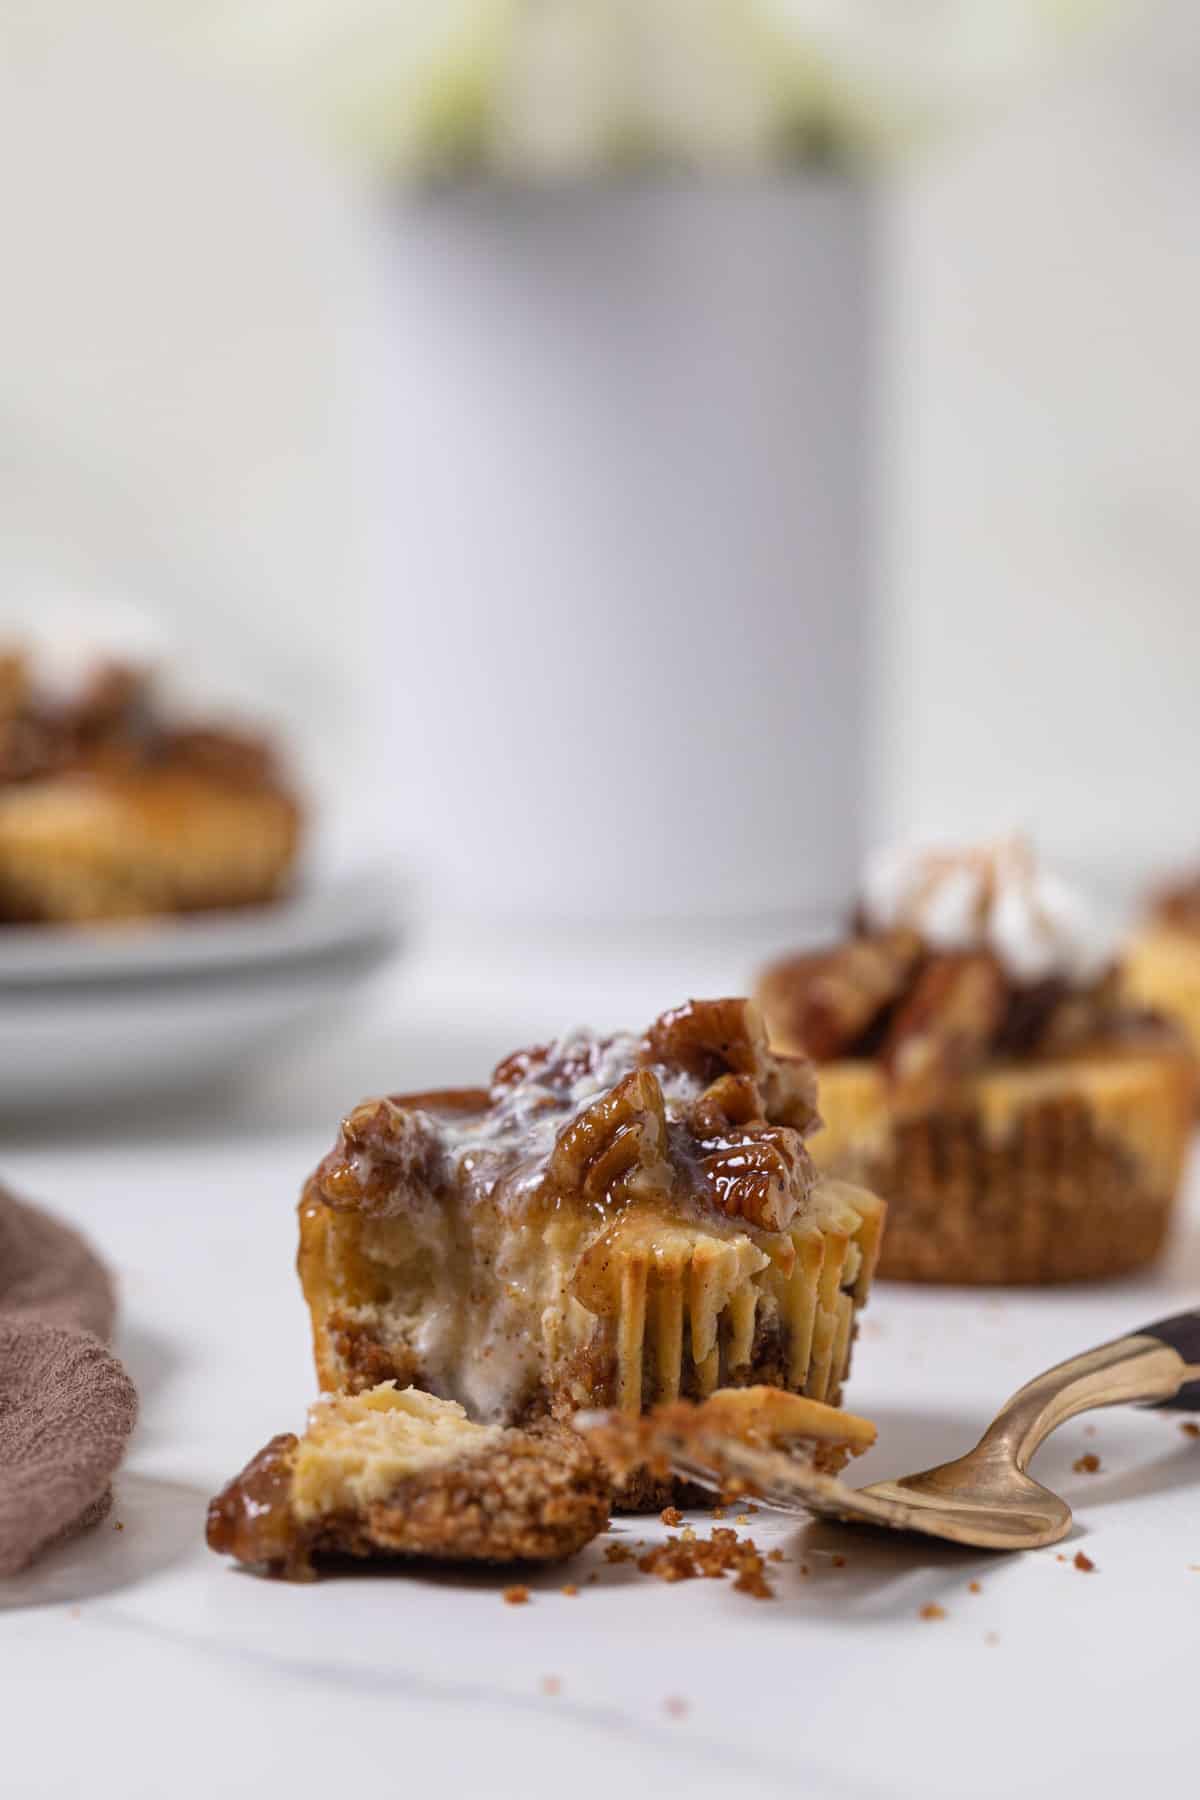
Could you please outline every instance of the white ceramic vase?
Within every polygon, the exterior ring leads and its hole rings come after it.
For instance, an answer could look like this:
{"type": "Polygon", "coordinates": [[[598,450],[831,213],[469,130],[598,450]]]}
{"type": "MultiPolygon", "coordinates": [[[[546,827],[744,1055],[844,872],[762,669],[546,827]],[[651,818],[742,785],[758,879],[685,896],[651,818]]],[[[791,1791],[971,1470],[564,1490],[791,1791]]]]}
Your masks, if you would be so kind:
{"type": "Polygon", "coordinates": [[[849,179],[817,173],[778,178],[575,187],[545,192],[460,191],[406,203],[392,222],[388,255],[390,367],[382,470],[390,531],[383,615],[367,656],[385,697],[387,783],[395,832],[427,859],[439,903],[455,912],[540,921],[717,920],[782,913],[819,927],[851,900],[861,851],[870,488],[868,461],[872,271],[869,197],[849,179]]]}

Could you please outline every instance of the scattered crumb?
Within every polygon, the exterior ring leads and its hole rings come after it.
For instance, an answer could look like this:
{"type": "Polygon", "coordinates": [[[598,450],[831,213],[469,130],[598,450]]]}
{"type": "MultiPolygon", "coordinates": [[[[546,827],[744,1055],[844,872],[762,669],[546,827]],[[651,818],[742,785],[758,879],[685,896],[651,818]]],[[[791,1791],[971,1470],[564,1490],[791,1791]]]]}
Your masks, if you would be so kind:
{"type": "Polygon", "coordinates": [[[1188,1420],[1181,1423],[1180,1429],[1183,1434],[1191,1438],[1200,1438],[1200,1426],[1195,1421],[1188,1420]]]}
{"type": "Polygon", "coordinates": [[[778,1546],[770,1550],[767,1554],[767,1560],[776,1563],[783,1563],[785,1559],[782,1551],[778,1546]]]}
{"type": "Polygon", "coordinates": [[[632,1552],[628,1547],[618,1541],[605,1545],[604,1553],[606,1561],[611,1564],[619,1564],[633,1560],[632,1552]]]}
{"type": "Polygon", "coordinates": [[[968,1591],[973,1594],[980,1594],[982,1591],[982,1584],[977,1580],[971,1580],[968,1585],[968,1591]]]}
{"type": "Polygon", "coordinates": [[[562,1684],[560,1678],[556,1676],[550,1675],[543,1678],[541,1682],[541,1690],[544,1695],[553,1696],[560,1693],[562,1684]]]}
{"type": "Polygon", "coordinates": [[[1095,1453],[1089,1452],[1079,1457],[1073,1464],[1074,1473],[1094,1473],[1099,1471],[1101,1467],[1100,1459],[1095,1453]]]}
{"type": "Polygon", "coordinates": [[[799,1573],[802,1577],[806,1577],[810,1574],[810,1570],[807,1564],[802,1563],[799,1567],[799,1573]]]}
{"type": "Polygon", "coordinates": [[[673,1506],[668,1506],[663,1508],[660,1514],[661,1522],[670,1527],[679,1527],[683,1522],[683,1514],[679,1509],[673,1506]]]}
{"type": "Polygon", "coordinates": [[[561,1594],[567,1597],[577,1597],[579,1592],[578,1586],[574,1584],[564,1584],[560,1590],[561,1594]]]}
{"type": "Polygon", "coordinates": [[[743,1526],[749,1524],[749,1516],[748,1512],[743,1512],[735,1515],[735,1524],[743,1526]]]}
{"type": "Polygon", "coordinates": [[[1056,1553],[1056,1558],[1060,1563],[1064,1563],[1069,1560],[1065,1553],[1056,1553]]]}
{"type": "Polygon", "coordinates": [[[946,1616],[945,1610],[941,1605],[932,1602],[924,1604],[920,1609],[919,1616],[922,1620],[943,1620],[946,1616]]]}
{"type": "Polygon", "coordinates": [[[711,1508],[711,1516],[715,1519],[723,1519],[726,1515],[726,1511],[724,1507],[718,1505],[711,1508]]]}
{"type": "Polygon", "coordinates": [[[1097,1565],[1081,1550],[1074,1555],[1073,1566],[1081,1572],[1095,1572],[1097,1565]]]}
{"type": "Polygon", "coordinates": [[[529,1589],[522,1585],[515,1585],[504,1588],[502,1596],[505,1602],[513,1606],[526,1604],[530,1598],[529,1589]]]}
{"type": "Polygon", "coordinates": [[[752,1515],[756,1514],[761,1510],[759,1506],[751,1502],[748,1504],[746,1509],[748,1514],[752,1515]]]}
{"type": "Polygon", "coordinates": [[[774,1596],[767,1578],[765,1561],[752,1539],[740,1540],[733,1529],[716,1527],[707,1539],[685,1532],[679,1537],[670,1537],[637,1560],[641,1572],[670,1583],[698,1578],[719,1579],[731,1573],[735,1576],[734,1589],[757,1598],[769,1598],[774,1596]]]}
{"type": "Polygon", "coordinates": [[[1090,1424],[1084,1427],[1084,1435],[1087,1437],[1094,1437],[1096,1434],[1096,1427],[1094,1424],[1090,1424]]]}
{"type": "Polygon", "coordinates": [[[999,1634],[993,1631],[985,1632],[984,1641],[985,1645],[992,1647],[998,1645],[1000,1641],[999,1634]]]}
{"type": "Polygon", "coordinates": [[[118,1520],[119,1521],[114,1521],[113,1528],[116,1531],[123,1531],[125,1527],[123,1522],[118,1520]]]}
{"type": "Polygon", "coordinates": [[[842,1568],[846,1566],[846,1557],[841,1554],[834,1554],[831,1559],[831,1565],[835,1568],[842,1568]]]}
{"type": "Polygon", "coordinates": [[[681,1718],[685,1716],[689,1710],[689,1703],[680,1696],[668,1696],[663,1703],[664,1710],[672,1717],[681,1718]]]}
{"type": "Polygon", "coordinates": [[[693,1527],[689,1526],[685,1526],[681,1533],[681,1539],[685,1542],[692,1542],[696,1541],[696,1533],[693,1527]]]}

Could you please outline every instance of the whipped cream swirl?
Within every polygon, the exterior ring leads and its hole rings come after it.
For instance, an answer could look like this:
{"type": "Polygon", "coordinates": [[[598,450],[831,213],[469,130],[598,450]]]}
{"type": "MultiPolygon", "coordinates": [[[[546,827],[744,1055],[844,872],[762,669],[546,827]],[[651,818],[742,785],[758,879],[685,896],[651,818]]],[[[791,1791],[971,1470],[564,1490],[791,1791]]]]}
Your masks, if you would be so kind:
{"type": "Polygon", "coordinates": [[[1073,986],[1084,986],[1098,979],[1114,955],[1115,941],[1074,888],[1039,868],[1030,844],[1019,838],[1009,838],[957,851],[903,847],[888,849],[869,861],[863,888],[862,913],[871,930],[910,927],[933,949],[948,951],[991,951],[1012,980],[1023,985],[1058,978],[1073,986]]]}

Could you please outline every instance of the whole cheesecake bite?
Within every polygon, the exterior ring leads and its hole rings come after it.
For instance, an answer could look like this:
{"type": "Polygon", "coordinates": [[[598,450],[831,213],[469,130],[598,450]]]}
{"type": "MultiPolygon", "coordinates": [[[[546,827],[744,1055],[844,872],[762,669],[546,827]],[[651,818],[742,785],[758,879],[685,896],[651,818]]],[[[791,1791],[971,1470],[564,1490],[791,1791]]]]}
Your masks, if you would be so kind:
{"type": "Polygon", "coordinates": [[[548,1420],[527,1431],[478,1425],[457,1404],[387,1382],[359,1395],[326,1396],[311,1408],[306,1433],[276,1436],[210,1504],[207,1531],[209,1547],[265,1572],[303,1579],[330,1556],[376,1559],[415,1558],[491,1563],[556,1560],[570,1556],[608,1525],[611,1484],[583,1441],[567,1427],[548,1420]]]}
{"type": "MultiPolygon", "coordinates": [[[[847,1372],[857,1312],[866,1299],[882,1230],[883,1206],[871,1193],[815,1171],[805,1142],[816,1122],[816,1085],[811,1063],[770,1053],[757,1009],[743,999],[690,1002],[662,1016],[642,1037],[579,1032],[506,1058],[487,1086],[365,1101],[344,1120],[335,1146],[310,1179],[300,1203],[300,1274],[311,1317],[321,1387],[353,1393],[391,1378],[457,1401],[482,1425],[512,1425],[600,1406],[635,1415],[657,1402],[705,1397],[721,1386],[766,1383],[836,1404],[847,1372]]],[[[663,1504],[662,1485],[633,1479],[617,1498],[622,1505],[663,1504]]]]}
{"type": "Polygon", "coordinates": [[[879,1272],[898,1279],[975,1283],[1044,1282],[1113,1276],[1152,1260],[1164,1242],[1186,1155],[1194,1097],[1194,1067],[1179,1035],[1129,1002],[1109,943],[1071,891],[1039,869],[1025,844],[1011,840],[969,851],[890,853],[870,871],[856,921],[843,942],[782,959],[763,973],[758,990],[775,1048],[806,1049],[819,1061],[824,1128],[811,1146],[818,1166],[869,1183],[889,1202],[889,1228],[879,1272]]]}

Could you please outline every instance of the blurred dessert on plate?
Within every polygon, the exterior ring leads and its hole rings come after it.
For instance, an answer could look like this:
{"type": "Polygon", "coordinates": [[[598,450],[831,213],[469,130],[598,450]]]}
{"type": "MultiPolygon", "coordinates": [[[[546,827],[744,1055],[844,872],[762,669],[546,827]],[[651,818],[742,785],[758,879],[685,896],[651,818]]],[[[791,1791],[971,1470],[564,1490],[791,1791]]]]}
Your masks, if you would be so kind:
{"type": "Polygon", "coordinates": [[[48,679],[44,659],[27,646],[0,646],[0,923],[80,924],[246,906],[271,900],[287,889],[301,837],[301,808],[266,741],[223,726],[177,717],[158,700],[152,670],[133,661],[95,659],[73,670],[68,681],[48,679]]]}
{"type": "MultiPolygon", "coordinates": [[[[813,1169],[806,1141],[816,1122],[816,1077],[809,1061],[771,1053],[757,1008],[741,998],[690,1002],[661,1016],[644,1035],[577,1032],[513,1054],[497,1067],[488,1086],[369,1099],[351,1111],[300,1199],[299,1271],[310,1313],[321,1388],[355,1394],[390,1379],[459,1402],[478,1424],[507,1427],[603,1407],[634,1415],[657,1403],[710,1396],[718,1387],[768,1384],[836,1405],[847,1373],[858,1311],[867,1300],[885,1212],[871,1192],[813,1169]]],[[[644,1474],[631,1477],[616,1498],[625,1507],[663,1505],[674,1485],[644,1474]]]]}
{"type": "Polygon", "coordinates": [[[890,852],[870,866],[856,919],[840,942],[783,958],[764,971],[757,989],[775,1051],[811,1053],[819,1065],[822,1129],[810,1146],[820,1168],[866,1183],[889,1203],[880,1275],[901,1279],[971,1283],[1052,1282],[1117,1275],[1150,1261],[1163,1246],[1188,1144],[1194,1093],[1194,1066],[1180,1035],[1126,998],[1110,940],[1069,888],[1039,868],[1023,841],[1006,840],[971,850],[890,852]]]}

